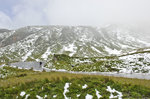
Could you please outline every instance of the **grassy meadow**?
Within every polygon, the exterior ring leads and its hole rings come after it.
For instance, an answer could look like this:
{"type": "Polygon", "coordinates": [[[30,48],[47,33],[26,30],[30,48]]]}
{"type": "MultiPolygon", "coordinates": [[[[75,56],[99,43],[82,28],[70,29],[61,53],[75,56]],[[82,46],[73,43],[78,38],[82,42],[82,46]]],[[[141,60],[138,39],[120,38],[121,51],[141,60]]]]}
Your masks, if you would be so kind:
{"type": "Polygon", "coordinates": [[[62,99],[66,97],[70,97],[73,99],[83,99],[85,98],[87,94],[91,95],[93,99],[98,99],[98,96],[96,95],[96,91],[99,91],[100,96],[101,95],[100,99],[109,99],[112,93],[117,99],[119,97],[117,92],[121,92],[123,96],[121,97],[124,99],[133,99],[137,98],[139,99],[143,98],[148,99],[150,98],[150,80],[130,79],[129,78],[111,77],[97,75],[75,74],[66,73],[60,72],[35,72],[37,71],[19,69],[8,67],[2,67],[11,73],[15,73],[12,75],[8,75],[8,76],[4,78],[0,78],[0,99],[17,99],[15,98],[22,99],[35,99],[39,97],[46,99],[50,99],[54,98],[58,99],[62,99]],[[113,93],[108,91],[108,86],[109,86],[113,89],[117,90],[117,91],[113,93]],[[69,83],[68,92],[67,90],[64,94],[65,87],[64,87],[66,83],[69,83]],[[25,92],[25,95],[21,95],[22,92],[25,92]],[[85,88],[82,87],[86,84],[87,87],[85,88]]]}

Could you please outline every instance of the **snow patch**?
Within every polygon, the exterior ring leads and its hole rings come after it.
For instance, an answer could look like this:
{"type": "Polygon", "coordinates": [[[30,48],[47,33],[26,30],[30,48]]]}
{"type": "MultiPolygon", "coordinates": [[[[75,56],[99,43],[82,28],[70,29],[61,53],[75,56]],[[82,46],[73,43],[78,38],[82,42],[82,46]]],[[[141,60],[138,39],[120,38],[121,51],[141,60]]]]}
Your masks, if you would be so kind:
{"type": "Polygon", "coordinates": [[[28,98],[30,95],[31,94],[27,94],[25,98],[25,99],[29,99],[28,98]]]}
{"type": "Polygon", "coordinates": [[[48,47],[46,51],[41,57],[42,58],[45,60],[47,60],[48,56],[51,54],[50,47],[48,47]]]}
{"type": "Polygon", "coordinates": [[[82,85],[82,89],[84,89],[88,87],[86,84],[83,86],[82,85]]]}
{"type": "Polygon", "coordinates": [[[47,98],[47,95],[45,95],[44,98],[47,98]]]}
{"type": "Polygon", "coordinates": [[[67,92],[69,92],[68,88],[69,88],[70,83],[66,83],[64,87],[64,91],[63,94],[65,98],[65,99],[69,99],[66,95],[67,92]]]}
{"type": "Polygon", "coordinates": [[[92,46],[91,48],[95,51],[99,53],[101,53],[99,50],[92,46]]]}
{"type": "Polygon", "coordinates": [[[38,99],[42,99],[44,98],[38,95],[36,95],[36,98],[38,99]]]}
{"type": "Polygon", "coordinates": [[[77,94],[77,97],[81,96],[79,95],[81,94],[77,94]]]}
{"type": "Polygon", "coordinates": [[[21,95],[22,97],[26,94],[25,91],[23,91],[20,93],[20,97],[21,95]]]}
{"type": "Polygon", "coordinates": [[[98,99],[102,97],[99,93],[101,93],[96,89],[95,88],[96,94],[96,95],[98,99]]]}
{"type": "Polygon", "coordinates": [[[29,56],[31,55],[34,50],[30,50],[32,51],[29,51],[26,55],[22,57],[22,61],[26,61],[29,56]]]}
{"type": "Polygon", "coordinates": [[[109,48],[106,46],[105,45],[105,50],[110,54],[118,55],[121,54],[121,51],[119,51],[115,49],[113,50],[109,48]]]}
{"type": "Polygon", "coordinates": [[[53,95],[53,98],[56,98],[57,96],[58,95],[53,95]]]}
{"type": "Polygon", "coordinates": [[[110,92],[111,95],[109,97],[110,99],[115,98],[122,99],[122,95],[123,97],[122,93],[114,89],[111,89],[110,85],[109,87],[108,85],[106,90],[109,92],[110,92]],[[115,93],[115,92],[119,95],[115,96],[112,94],[115,93]]]}
{"type": "Polygon", "coordinates": [[[52,71],[56,71],[63,72],[67,72],[67,70],[63,69],[49,69],[52,71]]]}
{"type": "Polygon", "coordinates": [[[78,59],[75,59],[74,62],[77,63],[93,63],[90,59],[86,59],[82,60],[78,59]]]}
{"type": "Polygon", "coordinates": [[[69,56],[73,56],[76,52],[77,47],[74,45],[74,43],[72,43],[71,45],[70,43],[67,47],[65,46],[64,45],[63,51],[69,51],[70,52],[69,56]]]}
{"type": "Polygon", "coordinates": [[[86,99],[93,99],[93,96],[89,94],[87,94],[85,98],[86,99]]]}

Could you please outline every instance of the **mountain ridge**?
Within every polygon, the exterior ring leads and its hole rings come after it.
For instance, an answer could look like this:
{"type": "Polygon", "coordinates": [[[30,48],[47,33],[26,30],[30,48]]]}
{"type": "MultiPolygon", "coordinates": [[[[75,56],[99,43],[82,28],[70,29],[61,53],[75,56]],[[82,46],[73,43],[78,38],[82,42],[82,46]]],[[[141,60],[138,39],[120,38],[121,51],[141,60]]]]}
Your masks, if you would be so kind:
{"type": "Polygon", "coordinates": [[[118,55],[132,51],[136,49],[144,48],[149,46],[149,44],[145,42],[133,37],[129,35],[129,31],[116,26],[110,25],[109,26],[101,27],[79,26],[29,26],[17,29],[18,30],[12,30],[8,32],[5,32],[0,35],[1,40],[0,41],[0,52],[1,58],[6,57],[9,62],[12,58],[12,60],[25,61],[29,58],[35,60],[47,60],[47,59],[52,57],[53,54],[65,54],[71,56],[90,57],[94,57],[112,55],[118,55]],[[4,36],[5,34],[5,38],[3,38],[4,36]]]}

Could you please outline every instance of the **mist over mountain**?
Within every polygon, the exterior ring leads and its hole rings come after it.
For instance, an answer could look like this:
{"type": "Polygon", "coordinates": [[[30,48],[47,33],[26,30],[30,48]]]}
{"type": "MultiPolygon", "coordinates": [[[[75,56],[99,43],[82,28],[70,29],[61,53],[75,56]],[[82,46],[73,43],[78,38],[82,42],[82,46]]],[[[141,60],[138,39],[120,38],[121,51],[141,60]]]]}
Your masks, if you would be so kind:
{"type": "Polygon", "coordinates": [[[0,61],[12,60],[10,61],[25,61],[29,59],[36,60],[46,60],[50,58],[55,54],[65,54],[70,56],[79,57],[98,57],[114,55],[121,55],[121,54],[136,50],[136,49],[145,48],[150,46],[150,44],[145,41],[143,41],[131,35],[135,31],[132,31],[129,29],[117,26],[118,25],[108,25],[106,26],[101,27],[81,26],[29,26],[21,28],[14,30],[1,30],[0,37],[0,52],[1,58],[3,58],[4,59],[0,61]]]}
{"type": "Polygon", "coordinates": [[[0,99],[51,99],[55,98],[60,99],[103,99],[150,99],[150,0],[0,0],[0,99]]]}

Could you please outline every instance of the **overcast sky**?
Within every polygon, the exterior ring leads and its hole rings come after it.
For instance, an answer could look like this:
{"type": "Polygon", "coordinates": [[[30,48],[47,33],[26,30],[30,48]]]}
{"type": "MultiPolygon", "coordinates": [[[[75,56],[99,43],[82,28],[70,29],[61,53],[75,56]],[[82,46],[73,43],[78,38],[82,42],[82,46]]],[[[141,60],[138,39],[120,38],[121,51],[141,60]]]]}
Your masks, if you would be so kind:
{"type": "Polygon", "coordinates": [[[18,28],[23,26],[34,25],[95,25],[97,26],[103,24],[112,24],[116,23],[127,24],[150,24],[150,0],[0,0],[0,27],[3,28],[18,28]]]}

